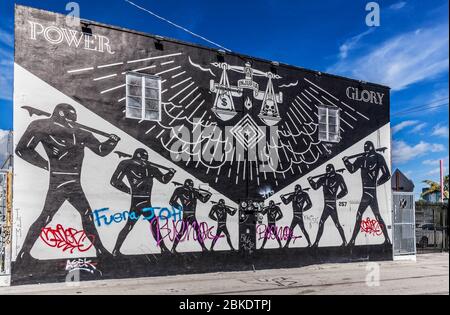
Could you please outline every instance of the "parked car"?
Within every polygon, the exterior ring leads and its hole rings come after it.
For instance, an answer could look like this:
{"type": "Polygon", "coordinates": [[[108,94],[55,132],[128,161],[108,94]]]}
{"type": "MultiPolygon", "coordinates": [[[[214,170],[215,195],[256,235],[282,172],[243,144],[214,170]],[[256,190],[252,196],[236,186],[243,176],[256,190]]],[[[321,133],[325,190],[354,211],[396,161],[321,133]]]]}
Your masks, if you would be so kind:
{"type": "Polygon", "coordinates": [[[444,232],[444,227],[436,226],[432,223],[428,223],[420,226],[416,227],[416,241],[417,247],[424,248],[438,244],[442,244],[444,232]]]}

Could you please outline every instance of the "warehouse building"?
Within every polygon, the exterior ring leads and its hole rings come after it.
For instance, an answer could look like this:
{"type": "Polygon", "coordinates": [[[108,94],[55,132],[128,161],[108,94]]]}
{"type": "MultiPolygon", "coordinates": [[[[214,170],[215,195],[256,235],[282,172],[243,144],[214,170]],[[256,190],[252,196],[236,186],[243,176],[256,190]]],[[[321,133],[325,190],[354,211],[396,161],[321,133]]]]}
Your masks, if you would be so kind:
{"type": "Polygon", "coordinates": [[[393,258],[391,192],[390,99],[388,87],[332,75],[93,22],[84,20],[77,26],[66,24],[66,16],[23,6],[16,6],[14,84],[14,178],[10,284],[116,278],[253,269],[296,267],[314,263],[383,260],[393,258]]]}

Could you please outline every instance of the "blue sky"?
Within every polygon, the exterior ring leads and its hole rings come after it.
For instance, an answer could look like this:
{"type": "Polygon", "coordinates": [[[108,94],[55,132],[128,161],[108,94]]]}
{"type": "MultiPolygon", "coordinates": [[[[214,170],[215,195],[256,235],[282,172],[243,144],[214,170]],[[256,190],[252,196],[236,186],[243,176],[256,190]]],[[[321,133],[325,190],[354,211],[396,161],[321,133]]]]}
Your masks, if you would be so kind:
{"type": "MultiPolygon", "coordinates": [[[[391,103],[393,134],[393,168],[398,167],[415,181],[418,191],[423,185],[419,182],[427,178],[439,180],[438,160],[444,158],[448,173],[448,87],[449,67],[448,0],[422,1],[378,1],[381,8],[380,27],[368,27],[365,23],[366,14],[365,7],[369,1],[299,1],[261,0],[243,1],[229,0],[225,2],[201,0],[182,1],[176,0],[134,0],[134,2],[198,33],[234,51],[267,59],[387,85],[392,88],[391,103]]],[[[141,11],[122,0],[78,0],[83,18],[201,44],[208,44],[141,11]]],[[[0,1],[0,129],[12,129],[13,31],[13,1],[0,1]]],[[[64,13],[67,1],[43,0],[21,0],[16,3],[64,13]]]]}

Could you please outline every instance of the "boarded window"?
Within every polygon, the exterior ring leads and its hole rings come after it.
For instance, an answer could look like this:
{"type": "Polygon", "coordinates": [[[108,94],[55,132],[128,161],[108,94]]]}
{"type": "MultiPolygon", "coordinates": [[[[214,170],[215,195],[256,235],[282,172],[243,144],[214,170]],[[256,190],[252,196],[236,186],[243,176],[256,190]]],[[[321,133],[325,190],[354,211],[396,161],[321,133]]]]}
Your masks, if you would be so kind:
{"type": "Polygon", "coordinates": [[[319,130],[318,137],[320,141],[331,142],[340,142],[340,116],[339,118],[340,113],[338,108],[329,107],[322,105],[318,105],[319,126],[319,130]]]}
{"type": "Polygon", "coordinates": [[[126,76],[126,118],[154,121],[161,121],[161,78],[156,76],[136,73],[128,73],[126,76]]]}

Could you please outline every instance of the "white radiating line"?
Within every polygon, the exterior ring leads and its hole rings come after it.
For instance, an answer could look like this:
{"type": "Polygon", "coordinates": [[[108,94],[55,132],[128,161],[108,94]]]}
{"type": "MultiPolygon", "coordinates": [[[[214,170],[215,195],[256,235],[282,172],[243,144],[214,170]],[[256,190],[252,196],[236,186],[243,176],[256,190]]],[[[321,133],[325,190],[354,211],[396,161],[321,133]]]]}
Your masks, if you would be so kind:
{"type": "Polygon", "coordinates": [[[300,109],[309,117],[311,121],[314,121],[310,115],[308,114],[306,110],[304,110],[304,108],[300,106],[300,109]]]}
{"type": "MultiPolygon", "coordinates": [[[[205,115],[206,115],[206,111],[205,110],[201,116],[198,121],[199,123],[196,124],[192,131],[192,134],[196,129],[197,127],[201,125],[201,122],[205,115]]],[[[192,117],[192,114],[191,115],[192,117]]]]}
{"type": "Polygon", "coordinates": [[[169,123],[170,127],[174,122],[175,120],[179,119],[180,116],[184,111],[185,110],[181,110],[177,116],[173,118],[171,122],[169,123]]]}
{"type": "Polygon", "coordinates": [[[200,97],[202,93],[200,93],[186,106],[186,110],[187,109],[200,97]]]}
{"type": "Polygon", "coordinates": [[[316,87],[326,93],[330,96],[337,101],[338,101],[340,100],[328,92],[312,82],[305,78],[303,79],[316,87]]]}
{"type": "Polygon", "coordinates": [[[194,89],[182,99],[179,103],[181,104],[190,96],[199,88],[198,86],[194,89]]]}
{"type": "Polygon", "coordinates": [[[117,101],[120,102],[121,102],[125,100],[127,98],[125,97],[122,98],[117,101]]]}
{"type": "Polygon", "coordinates": [[[152,127],[148,130],[147,130],[145,134],[149,134],[147,133],[151,132],[151,130],[152,130],[157,126],[155,125],[152,127]]]}
{"type": "Polygon", "coordinates": [[[303,124],[301,121],[295,113],[292,108],[291,106],[290,110],[295,117],[301,125],[302,124],[303,124]]]}
{"type": "Polygon", "coordinates": [[[298,96],[297,97],[298,99],[302,101],[302,103],[312,111],[313,111],[311,107],[298,96]]]}
{"type": "Polygon", "coordinates": [[[181,66],[179,66],[172,68],[158,73],[155,75],[159,75],[173,71],[177,69],[181,68],[181,66]]]}
{"type": "Polygon", "coordinates": [[[113,74],[105,76],[102,77],[94,78],[93,81],[103,80],[104,79],[111,78],[117,76],[117,74],[113,74]]]}
{"type": "Polygon", "coordinates": [[[166,89],[162,91],[161,94],[163,94],[169,90],[167,89],[166,89]]]}
{"type": "Polygon", "coordinates": [[[190,80],[191,79],[193,78],[191,77],[188,78],[170,87],[172,89],[190,80]]]}
{"type": "Polygon", "coordinates": [[[115,66],[121,65],[125,64],[123,62],[120,62],[116,63],[104,65],[97,66],[97,68],[101,68],[99,69],[103,68],[115,66]]]}
{"type": "Polygon", "coordinates": [[[166,131],[164,129],[155,137],[158,138],[166,131]]]}
{"type": "Polygon", "coordinates": [[[340,119],[345,123],[352,129],[354,129],[354,127],[347,122],[341,117],[340,119]]]}
{"type": "Polygon", "coordinates": [[[194,85],[194,82],[191,82],[190,84],[183,89],[181,90],[167,101],[171,102],[169,101],[171,101],[182,93],[186,90],[193,85],[194,85]]]}
{"type": "Polygon", "coordinates": [[[350,110],[355,111],[355,109],[345,103],[341,101],[342,104],[350,109],[350,110]]]}
{"type": "Polygon", "coordinates": [[[89,68],[85,68],[73,70],[67,71],[67,73],[73,73],[85,71],[94,70],[94,68],[92,67],[87,67],[89,68]]]}
{"type": "Polygon", "coordinates": [[[323,155],[322,151],[320,149],[318,145],[317,148],[321,155],[322,154],[323,155]]]}
{"type": "MultiPolygon", "coordinates": [[[[296,125],[292,118],[289,114],[289,112],[286,112],[288,116],[295,128],[297,130],[299,134],[301,133],[297,126],[296,125]]],[[[295,137],[294,138],[295,140],[295,137]]]]}
{"type": "Polygon", "coordinates": [[[369,121],[370,119],[358,111],[355,112],[360,115],[362,117],[369,121]]]}
{"type": "Polygon", "coordinates": [[[341,126],[340,129],[342,132],[345,132],[343,128],[341,126]]]}
{"type": "Polygon", "coordinates": [[[327,102],[336,107],[338,106],[335,104],[325,97],[326,96],[321,95],[321,97],[327,101],[327,102]]]}
{"type": "Polygon", "coordinates": [[[314,89],[315,88],[309,87],[314,93],[319,94],[319,92],[314,89]]]}
{"type": "Polygon", "coordinates": [[[153,65],[145,67],[132,70],[133,71],[135,71],[136,72],[145,70],[155,68],[156,66],[157,65],[153,65]]]}
{"type": "Polygon", "coordinates": [[[192,119],[191,118],[198,109],[202,106],[205,101],[204,99],[191,114],[188,118],[188,119],[192,119]]]}
{"type": "MultiPolygon", "coordinates": [[[[293,107],[299,114],[303,119],[303,123],[304,122],[308,121],[306,119],[301,113],[296,106],[292,103],[293,107]]],[[[295,99],[294,101],[296,101],[295,99]]],[[[298,102],[297,103],[298,105],[298,102]]]]}
{"type": "Polygon", "coordinates": [[[247,160],[245,159],[244,159],[243,174],[243,180],[247,179],[246,178],[246,164],[247,160]]]}
{"type": "MultiPolygon", "coordinates": [[[[302,96],[303,96],[310,102],[311,102],[311,98],[310,100],[303,92],[301,92],[302,96]]],[[[305,89],[305,91],[306,91],[306,90],[305,89]]]]}
{"type": "Polygon", "coordinates": [[[100,92],[100,94],[102,94],[118,89],[126,86],[126,84],[123,84],[118,86],[105,90],[100,92]]]}
{"type": "MultiPolygon", "coordinates": [[[[289,126],[288,125],[287,121],[286,124],[285,124],[291,135],[292,136],[293,134],[293,133],[289,126]]],[[[297,145],[297,142],[295,138],[297,137],[292,137],[293,141],[294,139],[294,141],[297,145]]]]}
{"type": "Polygon", "coordinates": [[[249,169],[250,173],[250,180],[253,181],[253,173],[252,169],[253,167],[253,163],[250,159],[250,165],[249,169]]]}
{"type": "Polygon", "coordinates": [[[371,120],[370,119],[358,111],[356,111],[356,110],[345,103],[341,101],[342,104],[358,114],[359,115],[367,120],[371,120]]]}
{"type": "Polygon", "coordinates": [[[184,72],[181,72],[177,74],[172,76],[171,78],[173,79],[186,73],[186,71],[182,71],[184,72]]]}
{"type": "Polygon", "coordinates": [[[303,128],[305,132],[311,140],[312,142],[313,140],[313,139],[306,129],[305,125],[302,125],[303,128]]]}
{"type": "Polygon", "coordinates": [[[304,91],[307,93],[312,97],[317,100],[317,102],[321,103],[321,101],[307,90],[304,91]]]}
{"type": "Polygon", "coordinates": [[[355,121],[356,121],[358,120],[347,112],[345,111],[344,113],[348,115],[350,117],[355,121]]]}
{"type": "Polygon", "coordinates": [[[166,80],[162,80],[161,83],[162,84],[166,82],[168,80],[164,79],[166,80]]]}
{"type": "Polygon", "coordinates": [[[162,56],[150,57],[136,60],[128,61],[126,62],[129,63],[135,63],[144,61],[160,59],[164,58],[168,58],[169,57],[181,55],[183,53],[174,53],[176,54],[171,54],[162,56]]]}
{"type": "Polygon", "coordinates": [[[173,60],[170,61],[164,62],[160,64],[162,66],[176,62],[173,60]]]}

